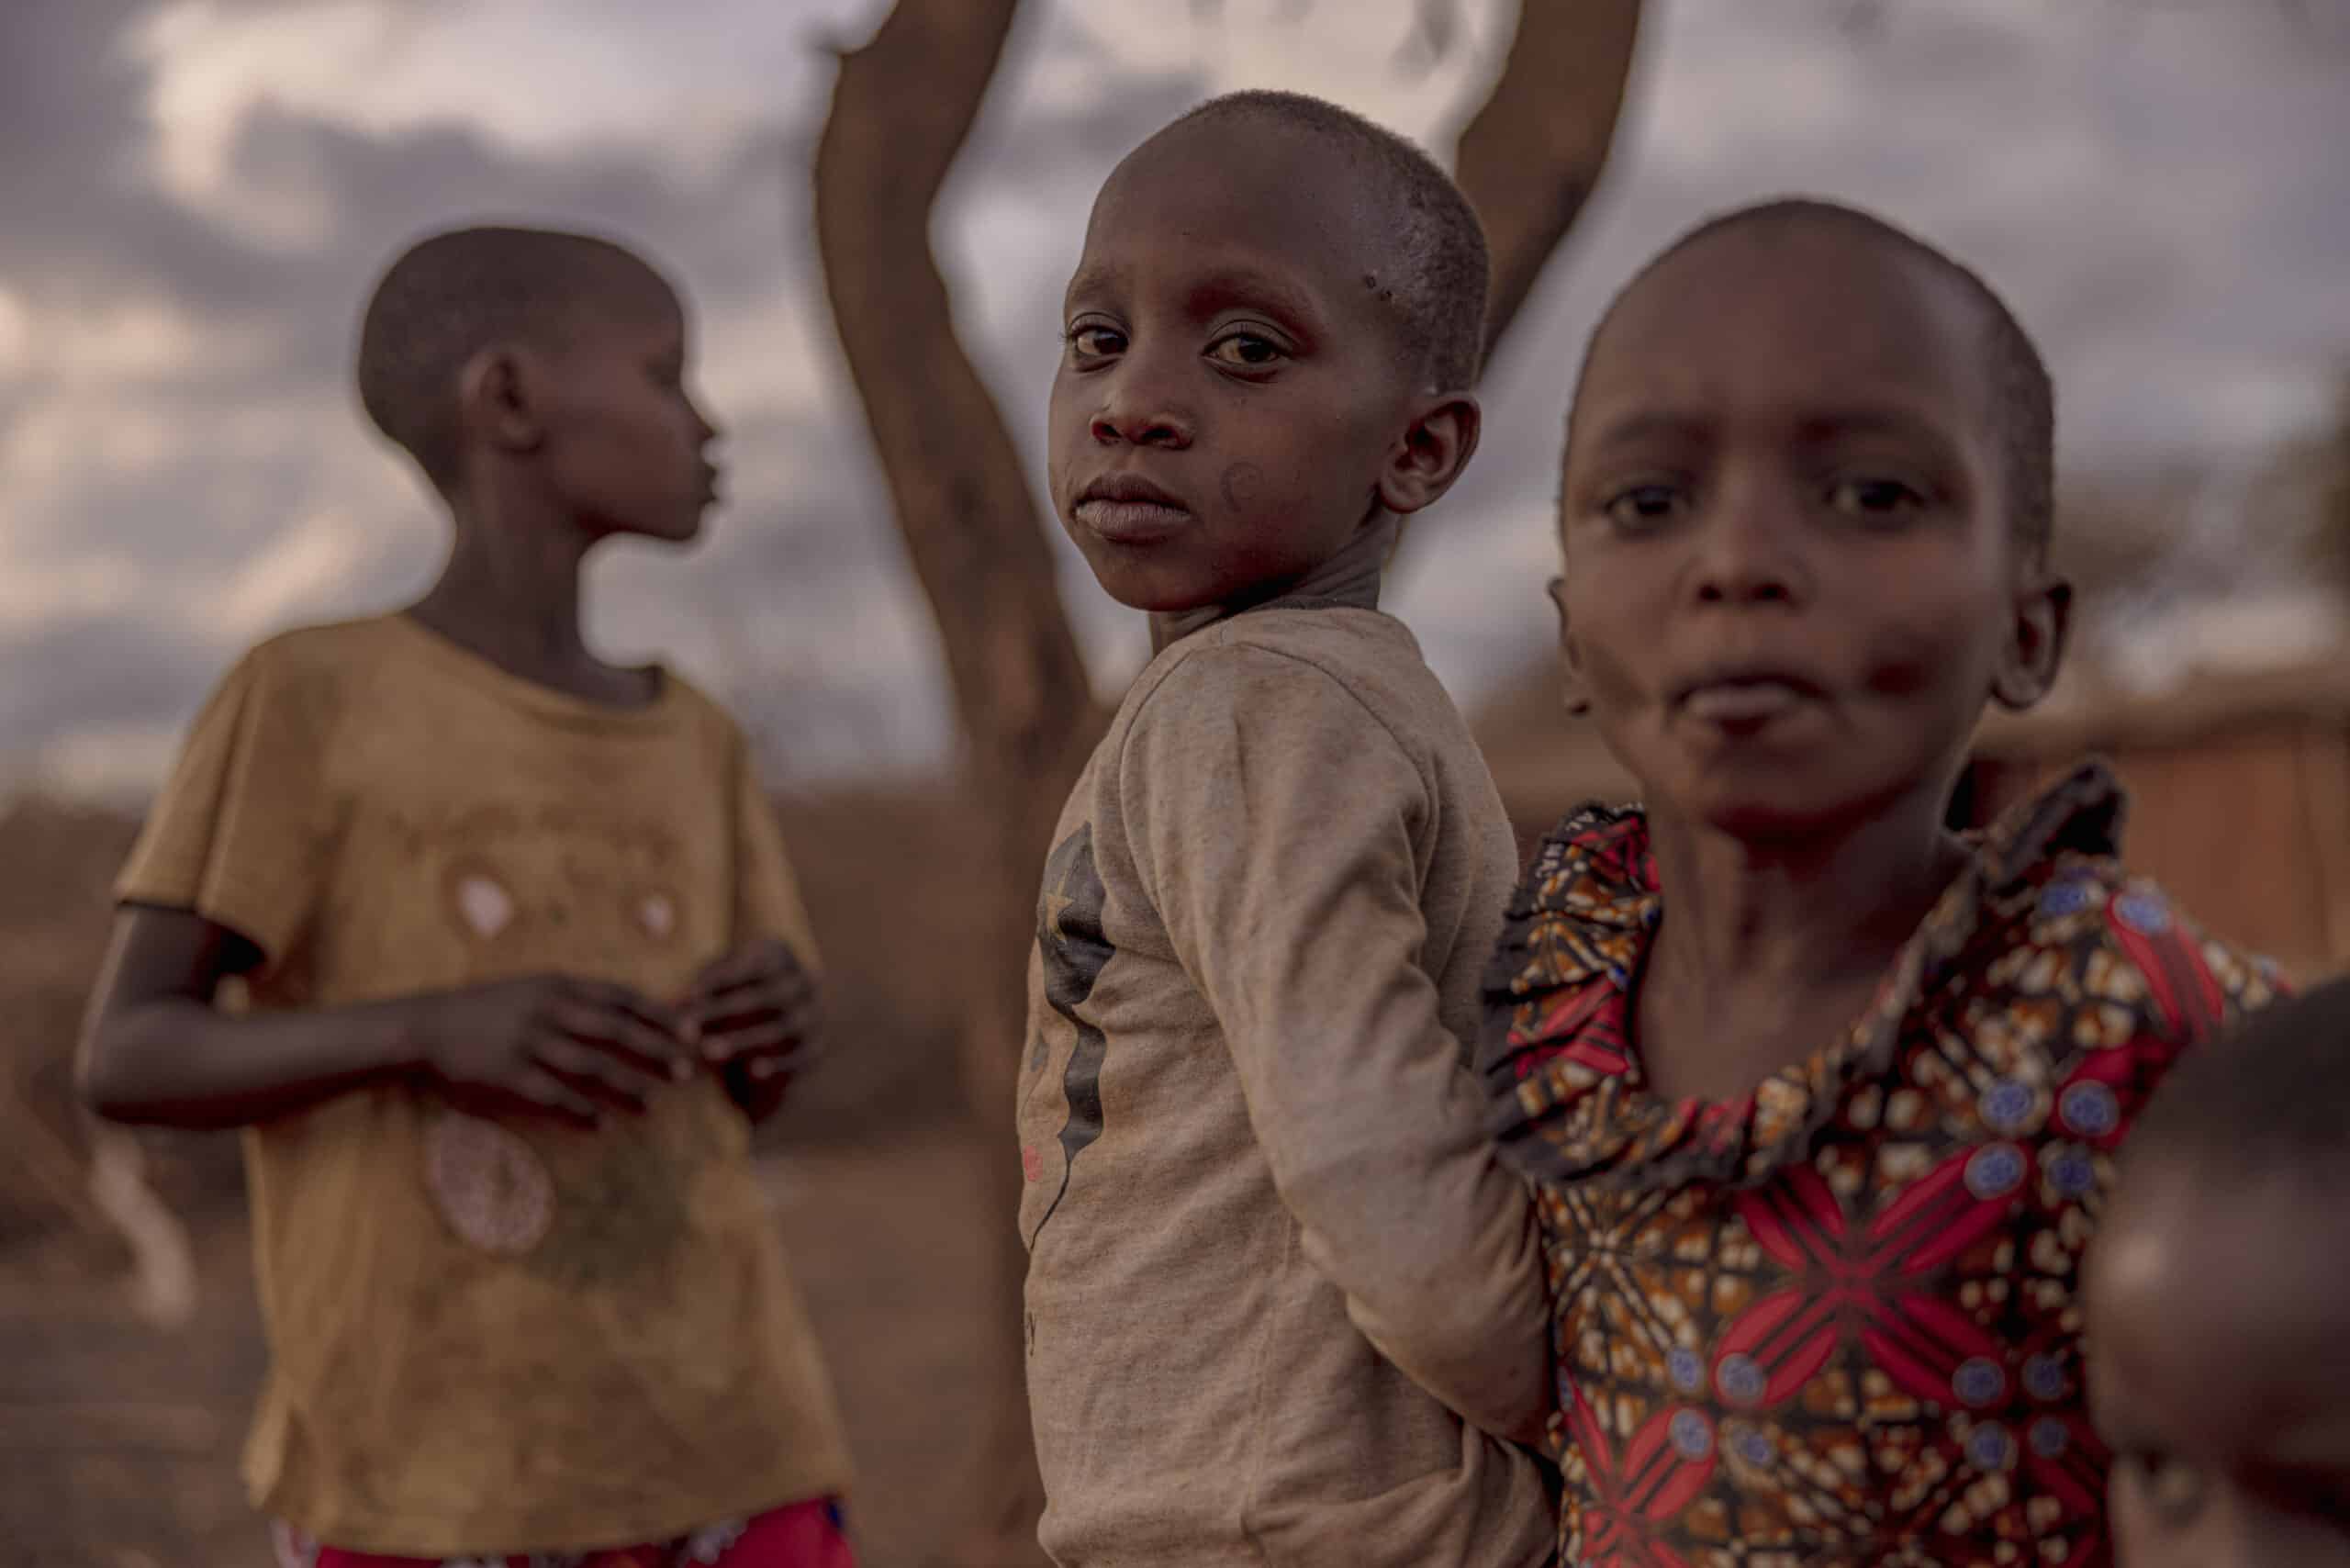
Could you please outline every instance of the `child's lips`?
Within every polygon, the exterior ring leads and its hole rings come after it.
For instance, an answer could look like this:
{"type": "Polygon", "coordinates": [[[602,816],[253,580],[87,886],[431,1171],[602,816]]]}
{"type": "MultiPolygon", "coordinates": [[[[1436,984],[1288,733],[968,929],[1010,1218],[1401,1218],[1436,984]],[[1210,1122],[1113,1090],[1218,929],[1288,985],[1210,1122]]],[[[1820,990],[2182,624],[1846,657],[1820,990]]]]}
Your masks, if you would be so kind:
{"type": "Polygon", "coordinates": [[[1191,524],[1192,513],[1185,508],[1167,501],[1095,498],[1080,501],[1073,510],[1076,519],[1091,532],[1108,542],[1122,544],[1143,544],[1163,540],[1191,524]]]}
{"type": "Polygon", "coordinates": [[[1810,693],[1789,680],[1770,678],[1718,681],[1695,687],[1684,697],[1682,706],[1687,715],[1701,722],[1729,726],[1758,725],[1788,713],[1810,700],[1810,693]]]}

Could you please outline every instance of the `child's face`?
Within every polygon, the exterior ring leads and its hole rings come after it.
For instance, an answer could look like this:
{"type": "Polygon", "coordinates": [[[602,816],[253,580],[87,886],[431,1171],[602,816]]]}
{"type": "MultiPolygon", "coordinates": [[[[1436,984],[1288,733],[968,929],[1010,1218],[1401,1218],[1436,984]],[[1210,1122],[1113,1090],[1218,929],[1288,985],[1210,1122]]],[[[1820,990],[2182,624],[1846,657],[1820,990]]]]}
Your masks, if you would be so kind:
{"type": "Polygon", "coordinates": [[[2115,1454],[2109,1502],[2122,1568],[2314,1568],[2350,1564],[2350,1223],[2340,1202],[2303,1177],[2244,1181],[2159,1161],[2132,1172],[2090,1256],[2086,1345],[2096,1423],[2115,1454]]]}
{"type": "Polygon", "coordinates": [[[1383,246],[1379,226],[1341,159],[1317,139],[1273,126],[1213,123],[1181,127],[1146,145],[1114,173],[1098,197],[1063,315],[1069,341],[1050,397],[1048,482],[1061,521],[1107,592],[1129,607],[1164,612],[1232,602],[1278,590],[1340,551],[1382,502],[1402,510],[1427,499],[1382,490],[1382,472],[1416,417],[1393,326],[1380,314],[1373,285],[1383,246]]]}
{"type": "Polygon", "coordinates": [[[609,305],[584,308],[565,343],[554,356],[543,390],[547,473],[559,496],[593,537],[626,533],[680,543],[697,536],[704,510],[715,500],[718,470],[704,454],[716,433],[686,390],[687,348],[683,311],[666,287],[648,280],[644,290],[618,296],[609,305]]]}
{"type": "Polygon", "coordinates": [[[2059,607],[2011,538],[1975,308],[1953,286],[1890,247],[1818,224],[1725,230],[1667,260],[1625,297],[1595,347],[1577,397],[1561,495],[1567,574],[1558,590],[1567,661],[1607,743],[1659,805],[1745,838],[1810,832],[1875,818],[1903,801],[1946,790],[1987,697],[2033,700],[2053,672],[2059,607]]]}

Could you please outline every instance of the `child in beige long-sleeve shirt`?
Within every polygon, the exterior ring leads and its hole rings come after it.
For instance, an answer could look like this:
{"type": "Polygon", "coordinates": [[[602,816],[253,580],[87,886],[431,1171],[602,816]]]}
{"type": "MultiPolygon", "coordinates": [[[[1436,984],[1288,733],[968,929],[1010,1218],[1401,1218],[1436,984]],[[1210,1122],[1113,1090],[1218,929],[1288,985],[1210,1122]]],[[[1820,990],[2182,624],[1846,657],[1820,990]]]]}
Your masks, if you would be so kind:
{"type": "Polygon", "coordinates": [[[1550,1561],[1556,1515],[1539,1462],[1503,1439],[1538,1434],[1550,1407],[1539,1253],[1528,1193],[1490,1150],[1464,1047],[1516,861],[1502,807],[1466,727],[1402,624],[1376,609],[1380,574],[1403,518],[1440,498],[1474,453],[1486,253],[1475,216],[1447,177],[1406,142],[1326,104],[1284,94],[1219,98],[1143,144],[1101,191],[1066,307],[1067,351],[1052,393],[1050,485],[1058,513],[1107,592],[1153,614],[1160,651],[1135,684],[1064,811],[1043,884],[1021,1100],[1029,1384],[1047,1504],[1040,1537],[1060,1563],[1535,1564],[1550,1561]]]}

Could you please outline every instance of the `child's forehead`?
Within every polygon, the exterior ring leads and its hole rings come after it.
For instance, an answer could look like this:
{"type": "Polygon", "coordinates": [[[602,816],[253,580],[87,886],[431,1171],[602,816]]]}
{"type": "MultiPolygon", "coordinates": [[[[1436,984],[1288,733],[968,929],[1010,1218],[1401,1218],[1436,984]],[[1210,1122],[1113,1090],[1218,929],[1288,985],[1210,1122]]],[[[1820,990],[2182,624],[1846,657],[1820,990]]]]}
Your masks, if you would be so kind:
{"type": "Polygon", "coordinates": [[[1259,269],[1288,273],[1316,290],[1386,269],[1392,257],[1393,226],[1381,220],[1369,172],[1331,138],[1276,123],[1236,118],[1179,124],[1143,144],[1111,174],[1094,203],[1077,277],[1146,265],[1170,272],[1232,268],[1252,260],[1259,269]]]}
{"type": "Polygon", "coordinates": [[[648,340],[681,339],[687,323],[684,303],[668,283],[648,270],[639,274],[611,276],[575,295],[565,311],[570,335],[578,340],[610,342],[641,343],[648,340]]]}
{"type": "Polygon", "coordinates": [[[1930,422],[1987,425],[1989,408],[1984,328],[1973,305],[1946,280],[1890,243],[1825,222],[1768,224],[1707,237],[1658,262],[1620,297],[1595,338],[1577,397],[1578,410],[1618,404],[1748,405],[1800,420],[1818,410],[1864,411],[1874,407],[1930,422]]]}

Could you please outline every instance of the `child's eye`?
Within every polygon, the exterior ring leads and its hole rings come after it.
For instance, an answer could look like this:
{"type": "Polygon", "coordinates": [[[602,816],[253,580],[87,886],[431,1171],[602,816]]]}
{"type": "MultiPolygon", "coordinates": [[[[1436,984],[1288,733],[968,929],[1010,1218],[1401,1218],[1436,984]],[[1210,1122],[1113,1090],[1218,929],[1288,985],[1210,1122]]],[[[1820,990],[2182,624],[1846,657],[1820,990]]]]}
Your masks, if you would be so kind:
{"type": "Polygon", "coordinates": [[[1903,518],[1925,506],[1924,498],[1913,487],[1898,479],[1865,477],[1841,479],[1830,486],[1828,494],[1829,504],[1839,512],[1871,521],[1890,521],[1903,518]]]}
{"type": "Polygon", "coordinates": [[[2200,1468],[2162,1450],[2143,1450],[2117,1453],[2112,1463],[2116,1481],[2132,1489],[2152,1513],[2171,1529],[2185,1529],[2200,1514],[2207,1499],[2209,1478],[2200,1468]]]}
{"type": "Polygon", "coordinates": [[[1113,356],[1123,352],[1126,345],[1125,335],[1113,328],[1097,324],[1080,324],[1065,332],[1065,342],[1080,358],[1098,358],[1113,356]]]}
{"type": "Polygon", "coordinates": [[[1619,528],[1635,532],[1653,528],[1670,520],[1683,508],[1684,498],[1677,489],[1669,485],[1651,483],[1628,487],[1606,499],[1601,510],[1619,528]]]}
{"type": "Polygon", "coordinates": [[[1206,356],[1220,364],[1237,368],[1255,369],[1270,367],[1287,356],[1280,345],[1259,334],[1243,331],[1228,333],[1209,346],[1206,356]]]}

